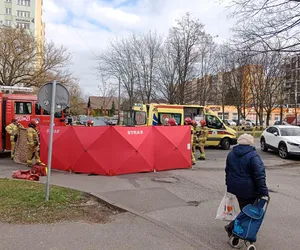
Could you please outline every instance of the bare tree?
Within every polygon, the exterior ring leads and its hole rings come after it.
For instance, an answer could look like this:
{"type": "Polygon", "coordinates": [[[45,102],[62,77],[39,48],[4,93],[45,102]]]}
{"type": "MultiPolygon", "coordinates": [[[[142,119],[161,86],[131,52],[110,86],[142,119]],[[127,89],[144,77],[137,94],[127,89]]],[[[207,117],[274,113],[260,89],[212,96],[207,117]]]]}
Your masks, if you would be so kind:
{"type": "Polygon", "coordinates": [[[176,103],[178,100],[178,84],[177,84],[179,80],[177,67],[178,67],[171,50],[167,43],[161,48],[161,49],[158,68],[158,77],[159,85],[157,89],[164,100],[165,99],[168,103],[172,104],[176,103]]]}
{"type": "Polygon", "coordinates": [[[22,85],[26,87],[38,87],[52,79],[52,77],[64,79],[70,76],[66,69],[66,67],[70,59],[70,55],[65,47],[57,47],[51,42],[43,44],[37,41],[35,36],[27,30],[2,26],[0,28],[0,85],[12,86],[17,85],[22,85]]]}
{"type": "Polygon", "coordinates": [[[119,80],[122,86],[125,90],[129,99],[129,104],[132,108],[136,95],[137,76],[136,67],[136,61],[134,53],[132,53],[133,49],[133,44],[127,39],[123,38],[121,39],[117,39],[110,42],[107,50],[102,53],[97,59],[98,65],[97,72],[104,75],[109,78],[112,77],[119,80]]]}
{"type": "Polygon", "coordinates": [[[158,62],[160,54],[162,43],[162,38],[155,33],[150,31],[148,34],[143,34],[139,36],[133,35],[129,38],[133,45],[133,50],[132,52],[135,56],[135,69],[136,71],[139,96],[143,103],[150,103],[152,98],[155,96],[155,87],[157,84],[157,78],[158,62]]]}
{"type": "Polygon", "coordinates": [[[238,19],[234,30],[236,31],[239,45],[243,48],[243,43],[251,44],[250,49],[257,50],[256,44],[264,45],[259,47],[258,48],[258,52],[272,51],[291,52],[300,52],[300,42],[299,38],[300,32],[299,28],[300,20],[300,0],[234,0],[231,3],[232,16],[238,19]]]}
{"type": "Polygon", "coordinates": [[[217,60],[216,53],[217,45],[214,43],[212,35],[207,34],[202,35],[202,40],[198,47],[198,52],[199,54],[197,62],[194,65],[194,75],[197,79],[197,91],[194,95],[194,97],[200,105],[206,105],[207,101],[211,100],[213,93],[212,82],[213,80],[212,75],[216,73],[217,69],[217,60]]]}
{"type": "Polygon", "coordinates": [[[86,113],[86,109],[87,109],[84,98],[83,92],[79,84],[77,79],[75,79],[71,82],[68,82],[67,86],[66,86],[69,91],[70,95],[70,107],[72,115],[81,115],[86,113]]]}
{"type": "Polygon", "coordinates": [[[199,47],[205,34],[204,31],[204,27],[198,19],[192,19],[191,15],[188,12],[181,20],[177,20],[177,24],[170,29],[166,44],[169,46],[172,58],[175,63],[178,77],[176,84],[178,84],[178,98],[177,102],[181,104],[185,103],[185,85],[187,81],[190,77],[193,69],[193,65],[197,62],[200,52],[199,47]]]}
{"type": "MultiPolygon", "coordinates": [[[[281,53],[272,51],[258,54],[254,53],[249,50],[247,57],[249,65],[246,69],[247,70],[246,74],[249,75],[249,81],[251,93],[251,105],[255,110],[258,116],[260,124],[263,124],[263,117],[264,111],[266,114],[266,124],[269,125],[270,116],[273,110],[279,106],[282,101],[282,87],[284,83],[284,61],[281,53]]],[[[255,48],[256,51],[261,48],[255,48]]]]}
{"type": "Polygon", "coordinates": [[[236,106],[238,113],[238,125],[241,118],[245,119],[247,115],[249,104],[250,106],[250,86],[248,81],[247,83],[248,75],[247,69],[249,65],[248,64],[248,56],[244,53],[238,52],[227,45],[223,45],[221,51],[221,58],[218,60],[222,60],[223,74],[223,80],[228,86],[228,90],[225,97],[225,104],[236,106]]]}
{"type": "Polygon", "coordinates": [[[226,101],[227,101],[228,91],[231,85],[231,75],[230,70],[231,70],[228,64],[227,59],[229,51],[228,52],[228,47],[224,45],[221,45],[217,47],[215,52],[216,62],[217,73],[215,77],[216,84],[216,88],[212,91],[212,93],[215,97],[215,101],[217,105],[218,104],[222,106],[222,117],[224,118],[225,109],[225,105],[230,105],[231,100],[228,104],[226,101]]]}
{"type": "Polygon", "coordinates": [[[112,102],[112,99],[116,96],[117,90],[117,86],[111,82],[108,81],[111,80],[104,75],[101,75],[100,79],[102,84],[98,85],[99,96],[102,98],[102,108],[103,110],[107,110],[108,109],[108,105],[112,102]]]}

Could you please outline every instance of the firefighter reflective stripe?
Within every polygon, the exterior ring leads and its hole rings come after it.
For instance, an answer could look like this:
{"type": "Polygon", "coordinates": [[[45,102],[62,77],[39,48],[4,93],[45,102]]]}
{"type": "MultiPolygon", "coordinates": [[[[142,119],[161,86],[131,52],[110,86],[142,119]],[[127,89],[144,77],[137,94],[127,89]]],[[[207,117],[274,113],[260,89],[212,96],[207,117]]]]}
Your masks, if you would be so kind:
{"type": "Polygon", "coordinates": [[[200,132],[200,128],[198,126],[194,126],[196,127],[193,127],[194,134],[193,135],[193,144],[196,145],[198,144],[198,139],[200,132]]]}

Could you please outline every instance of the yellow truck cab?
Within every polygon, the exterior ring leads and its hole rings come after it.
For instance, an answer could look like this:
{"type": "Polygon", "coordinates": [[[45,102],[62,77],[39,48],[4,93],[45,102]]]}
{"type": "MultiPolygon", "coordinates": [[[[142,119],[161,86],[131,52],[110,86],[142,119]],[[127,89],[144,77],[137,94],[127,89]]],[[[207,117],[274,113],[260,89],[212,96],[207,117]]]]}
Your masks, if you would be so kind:
{"type": "Polygon", "coordinates": [[[165,118],[174,118],[178,125],[184,125],[185,118],[189,117],[194,120],[199,124],[202,119],[206,120],[207,127],[209,128],[209,134],[208,139],[206,142],[206,146],[220,146],[226,150],[230,149],[230,146],[237,144],[237,139],[236,132],[225,124],[213,111],[206,107],[197,105],[184,105],[162,104],[155,104],[135,104],[133,107],[133,111],[132,116],[135,126],[158,126],[163,125],[165,118]]]}

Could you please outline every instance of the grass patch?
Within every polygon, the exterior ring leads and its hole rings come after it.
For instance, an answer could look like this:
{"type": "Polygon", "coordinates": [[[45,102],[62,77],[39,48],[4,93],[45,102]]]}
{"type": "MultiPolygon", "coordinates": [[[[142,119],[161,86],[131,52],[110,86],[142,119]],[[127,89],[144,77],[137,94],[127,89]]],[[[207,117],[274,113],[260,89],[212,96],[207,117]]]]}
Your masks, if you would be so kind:
{"type": "Polygon", "coordinates": [[[23,181],[7,179],[0,179],[0,221],[7,223],[23,223],[27,224],[36,223],[52,223],[62,221],[85,221],[99,223],[107,223],[112,215],[122,212],[122,211],[92,196],[82,192],[52,185],[50,189],[50,201],[46,203],[45,200],[45,184],[28,181],[23,181]]]}

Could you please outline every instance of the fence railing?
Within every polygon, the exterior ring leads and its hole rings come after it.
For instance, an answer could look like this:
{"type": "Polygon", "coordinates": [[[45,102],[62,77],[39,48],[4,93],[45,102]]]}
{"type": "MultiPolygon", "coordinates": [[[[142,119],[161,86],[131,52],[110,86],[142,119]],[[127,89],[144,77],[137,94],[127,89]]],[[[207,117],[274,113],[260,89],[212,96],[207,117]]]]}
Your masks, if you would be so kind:
{"type": "Polygon", "coordinates": [[[266,126],[238,126],[234,126],[230,128],[232,128],[236,131],[238,136],[240,136],[242,134],[246,133],[250,134],[254,137],[260,137],[262,133],[266,128],[266,126]]]}

